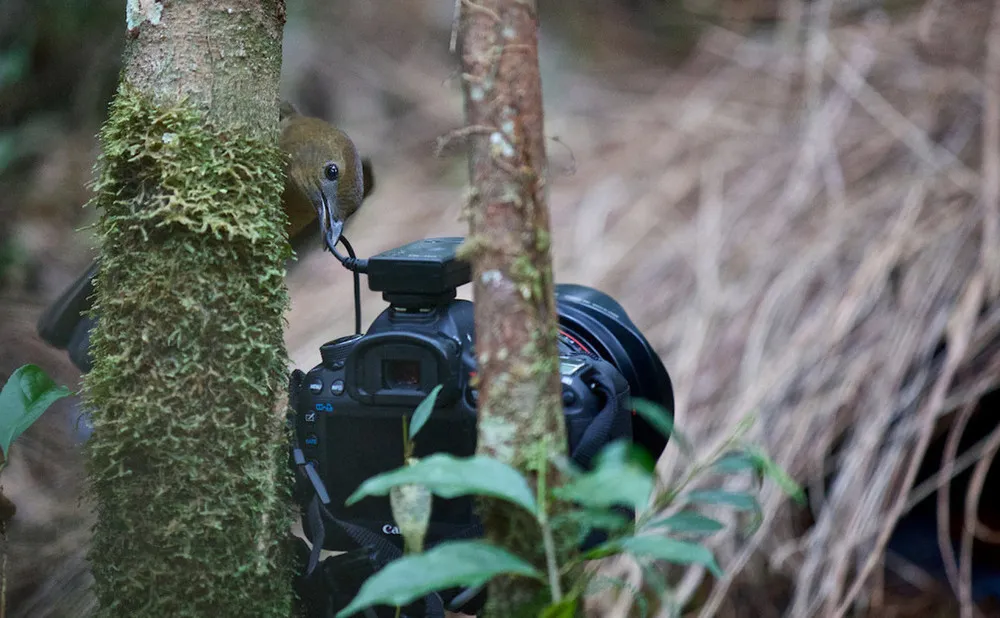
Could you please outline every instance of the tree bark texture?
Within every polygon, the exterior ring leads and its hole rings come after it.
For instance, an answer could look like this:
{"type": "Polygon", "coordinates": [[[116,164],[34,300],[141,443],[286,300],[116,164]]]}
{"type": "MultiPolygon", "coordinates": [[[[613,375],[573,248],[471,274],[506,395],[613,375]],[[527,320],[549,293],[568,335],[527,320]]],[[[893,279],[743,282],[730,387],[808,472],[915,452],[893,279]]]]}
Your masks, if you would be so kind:
{"type": "Polygon", "coordinates": [[[288,303],[283,276],[289,250],[280,201],[283,184],[283,156],[278,148],[278,97],[284,0],[127,0],[128,32],[120,84],[100,136],[101,148],[94,203],[100,209],[101,265],[95,288],[98,325],[92,337],[93,369],[84,379],[85,402],[93,417],[94,433],[87,447],[90,490],[98,514],[90,553],[100,616],[288,617],[291,607],[290,564],[280,547],[290,524],[284,433],[279,411],[284,409],[287,359],[283,339],[283,315],[288,303]]]}
{"type": "MultiPolygon", "coordinates": [[[[555,478],[545,456],[566,452],[566,440],[558,369],[557,332],[546,193],[547,166],[537,39],[537,13],[534,1],[518,0],[463,0],[459,26],[467,127],[462,132],[471,139],[470,178],[473,186],[469,207],[470,234],[461,253],[473,263],[476,340],[479,387],[477,452],[497,458],[527,472],[532,483],[537,483],[539,471],[547,475],[549,488],[555,478]]],[[[505,503],[484,500],[480,508],[488,538],[545,568],[541,539],[529,516],[505,503]]],[[[531,581],[498,579],[490,586],[489,616],[515,616],[514,608],[529,606],[544,590],[531,581]]]]}

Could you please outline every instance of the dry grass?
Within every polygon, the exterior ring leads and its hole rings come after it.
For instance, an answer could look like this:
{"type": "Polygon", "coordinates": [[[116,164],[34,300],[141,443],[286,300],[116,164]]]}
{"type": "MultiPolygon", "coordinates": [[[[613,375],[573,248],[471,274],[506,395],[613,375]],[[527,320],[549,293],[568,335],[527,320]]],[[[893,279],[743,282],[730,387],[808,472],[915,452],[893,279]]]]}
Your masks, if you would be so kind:
{"type": "MultiPolygon", "coordinates": [[[[766,524],[746,545],[722,538],[716,548],[729,568],[698,615],[766,615],[768,607],[753,607],[735,587],[765,586],[777,574],[792,580],[787,616],[843,616],[865,605],[874,613],[887,613],[877,589],[884,547],[895,521],[907,508],[917,466],[941,416],[973,402],[1000,381],[1000,306],[997,302],[997,140],[996,93],[985,95],[985,75],[996,80],[997,59],[978,67],[990,11],[985,3],[967,3],[963,12],[926,17],[933,36],[979,45],[967,59],[939,58],[921,40],[920,19],[892,26],[879,22],[835,30],[807,28],[803,43],[782,49],[720,34],[706,38],[698,83],[677,97],[665,92],[621,128],[631,149],[645,153],[617,184],[630,192],[616,212],[605,199],[586,204],[593,187],[577,193],[571,246],[598,277],[589,281],[623,299],[660,348],[675,379],[679,424],[707,451],[749,410],[760,416],[758,435],[782,465],[812,488],[816,522],[807,532],[794,525],[779,496],[769,492],[766,524]],[[583,252],[601,242],[601,260],[583,252]],[[654,182],[637,180],[645,171],[654,182]]],[[[623,596],[613,609],[606,605],[599,615],[621,615],[631,603],[623,596]]],[[[979,467],[984,475],[997,445],[990,439],[979,467]]],[[[663,473],[669,480],[681,469],[669,454],[663,473]]],[[[955,572],[956,588],[966,591],[969,574],[955,572]]],[[[612,574],[636,575],[624,564],[608,567],[612,574]]],[[[965,591],[962,616],[974,614],[965,591]]],[[[697,575],[684,581],[694,592],[697,575]]]]}
{"type": "MultiPolygon", "coordinates": [[[[767,490],[765,524],[752,538],[723,537],[713,546],[730,575],[703,597],[699,616],[784,616],[803,618],[855,615],[951,616],[948,603],[894,593],[882,585],[886,538],[903,510],[936,486],[910,491],[920,458],[933,434],[956,425],[959,413],[1000,382],[1000,210],[1000,31],[990,2],[929,0],[920,12],[895,22],[874,18],[852,25],[830,26],[839,4],[824,0],[791,15],[777,41],[753,40],[721,30],[708,33],[693,58],[675,72],[643,68],[611,75],[551,70],[544,73],[550,141],[552,218],[557,279],[599,287],[620,300],[663,358],[676,388],[678,422],[699,448],[708,451],[749,411],[759,416],[756,436],[785,468],[810,488],[815,521],[809,526],[772,487],[767,490]]],[[[465,233],[460,216],[465,170],[461,152],[443,160],[432,159],[434,138],[461,124],[461,109],[450,66],[441,60],[451,16],[445,10],[426,20],[440,26],[433,37],[384,37],[385,31],[406,32],[413,15],[391,22],[356,7],[350,31],[333,36],[289,24],[289,34],[302,44],[287,53],[292,98],[307,92],[295,81],[310,82],[318,100],[338,100],[343,124],[376,162],[380,186],[348,230],[355,247],[364,255],[422,237],[465,233]],[[371,111],[371,99],[406,101],[405,111],[390,118],[371,111]],[[374,30],[383,33],[385,48],[364,44],[374,30]],[[322,90],[339,83],[335,97],[322,90]]],[[[307,255],[288,278],[294,298],[287,339],[294,362],[302,368],[318,362],[318,345],[353,328],[348,275],[319,252],[307,255]]],[[[607,596],[595,605],[595,616],[624,616],[630,611],[629,598],[607,596]]],[[[691,571],[682,580],[681,597],[704,593],[702,573],[691,571]]],[[[666,481],[681,473],[683,463],[671,448],[660,465],[666,481]]],[[[999,433],[981,444],[980,470],[990,465],[999,433]]],[[[606,573],[635,579],[631,563],[607,563],[606,573]]],[[[373,319],[381,299],[365,295],[365,320],[373,319]]],[[[957,563],[952,579],[964,591],[969,577],[957,563]]],[[[563,53],[543,40],[543,55],[563,53]]],[[[966,600],[962,616],[976,615],[966,600]]]]}

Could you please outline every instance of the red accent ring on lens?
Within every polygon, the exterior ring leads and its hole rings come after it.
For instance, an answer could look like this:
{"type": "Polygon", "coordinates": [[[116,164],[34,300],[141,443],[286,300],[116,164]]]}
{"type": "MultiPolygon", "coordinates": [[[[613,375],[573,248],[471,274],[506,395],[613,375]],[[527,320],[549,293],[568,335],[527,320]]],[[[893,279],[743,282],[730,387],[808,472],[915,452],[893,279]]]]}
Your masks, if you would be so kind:
{"type": "Polygon", "coordinates": [[[560,329],[559,332],[560,334],[573,342],[579,347],[586,352],[592,355],[597,355],[594,351],[574,337],[565,331],[560,329]]]}

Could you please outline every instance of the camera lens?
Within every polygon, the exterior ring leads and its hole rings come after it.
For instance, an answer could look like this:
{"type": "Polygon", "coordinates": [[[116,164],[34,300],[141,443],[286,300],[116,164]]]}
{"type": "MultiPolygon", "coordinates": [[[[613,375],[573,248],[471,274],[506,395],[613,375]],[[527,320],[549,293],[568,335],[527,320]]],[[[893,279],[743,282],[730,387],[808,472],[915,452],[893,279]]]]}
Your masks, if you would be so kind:
{"type": "MultiPolygon", "coordinates": [[[[631,396],[651,400],[673,413],[674,401],[671,380],[662,362],[648,341],[630,319],[619,303],[609,296],[595,289],[575,284],[560,284],[555,287],[560,327],[568,337],[612,364],[620,371],[629,383],[631,396]]],[[[667,441],[641,417],[633,416],[634,441],[645,448],[656,458],[662,453],[667,441]]]]}
{"type": "Polygon", "coordinates": [[[384,387],[392,389],[419,390],[420,386],[420,362],[417,360],[401,359],[383,360],[383,371],[384,387]]]}

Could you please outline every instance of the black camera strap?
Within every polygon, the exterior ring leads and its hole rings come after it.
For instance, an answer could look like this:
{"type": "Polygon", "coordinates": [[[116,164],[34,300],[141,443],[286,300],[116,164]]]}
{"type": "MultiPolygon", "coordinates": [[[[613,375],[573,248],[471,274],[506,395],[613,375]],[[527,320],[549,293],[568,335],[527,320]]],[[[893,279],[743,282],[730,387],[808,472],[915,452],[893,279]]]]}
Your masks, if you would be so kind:
{"type": "Polygon", "coordinates": [[[592,459],[609,442],[622,437],[631,437],[630,392],[628,383],[623,376],[605,361],[595,359],[595,371],[589,376],[591,389],[599,393],[604,400],[604,406],[595,416],[579,440],[570,457],[583,468],[589,468],[592,459]]]}
{"type": "Polygon", "coordinates": [[[373,562],[379,569],[392,560],[402,556],[402,552],[393,544],[366,528],[334,517],[328,509],[329,501],[322,481],[312,468],[311,462],[298,465],[307,475],[316,490],[310,501],[306,514],[311,535],[310,541],[313,546],[306,572],[307,576],[312,574],[318,564],[320,552],[323,547],[326,536],[325,522],[330,522],[343,530],[352,541],[360,547],[367,547],[374,550],[373,562]]]}
{"type": "MultiPolygon", "coordinates": [[[[309,557],[304,577],[309,578],[315,573],[320,564],[320,557],[326,538],[326,521],[340,528],[358,547],[369,550],[369,557],[373,567],[377,571],[393,560],[402,557],[403,553],[395,545],[368,529],[334,517],[327,507],[330,503],[328,494],[322,481],[310,462],[306,462],[296,440],[296,445],[293,451],[296,467],[308,480],[314,491],[305,514],[307,520],[311,546],[309,557]]],[[[426,618],[444,618],[444,604],[438,594],[425,595],[426,618]]],[[[371,612],[373,618],[375,614],[371,612]]]]}

